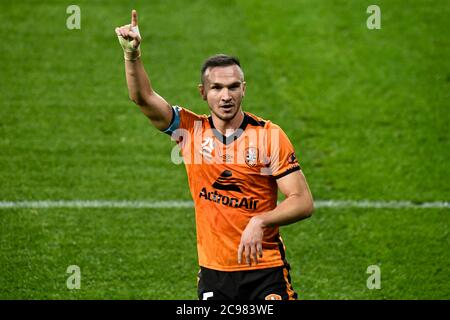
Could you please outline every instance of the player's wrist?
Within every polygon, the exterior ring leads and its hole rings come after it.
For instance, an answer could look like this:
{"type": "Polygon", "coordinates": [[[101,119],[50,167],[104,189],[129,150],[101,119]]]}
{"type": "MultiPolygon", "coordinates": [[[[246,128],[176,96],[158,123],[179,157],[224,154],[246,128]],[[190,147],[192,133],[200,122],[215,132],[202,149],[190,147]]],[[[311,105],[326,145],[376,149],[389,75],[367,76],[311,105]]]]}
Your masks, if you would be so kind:
{"type": "Polygon", "coordinates": [[[117,29],[116,32],[119,42],[123,50],[125,60],[129,60],[132,61],[136,60],[140,57],[141,53],[140,48],[141,39],[139,29],[137,25],[133,26],[132,25],[128,25],[117,29]]]}
{"type": "Polygon", "coordinates": [[[139,59],[141,55],[141,52],[139,48],[137,50],[129,51],[124,51],[124,59],[128,61],[135,61],[139,59]]]}
{"type": "Polygon", "coordinates": [[[266,220],[264,215],[260,215],[258,216],[254,216],[252,219],[254,224],[258,225],[260,228],[264,229],[268,227],[269,227],[269,223],[266,220]]]}

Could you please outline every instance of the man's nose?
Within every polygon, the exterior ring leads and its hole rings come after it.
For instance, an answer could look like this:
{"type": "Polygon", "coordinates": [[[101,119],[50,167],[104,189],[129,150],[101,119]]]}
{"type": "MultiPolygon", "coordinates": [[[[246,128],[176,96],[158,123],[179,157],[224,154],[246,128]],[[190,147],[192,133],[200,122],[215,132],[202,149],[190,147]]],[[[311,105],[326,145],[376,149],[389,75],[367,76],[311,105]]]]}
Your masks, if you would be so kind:
{"type": "Polygon", "coordinates": [[[227,102],[231,100],[231,94],[230,96],[228,88],[224,88],[222,93],[221,100],[225,102],[227,102]]]}

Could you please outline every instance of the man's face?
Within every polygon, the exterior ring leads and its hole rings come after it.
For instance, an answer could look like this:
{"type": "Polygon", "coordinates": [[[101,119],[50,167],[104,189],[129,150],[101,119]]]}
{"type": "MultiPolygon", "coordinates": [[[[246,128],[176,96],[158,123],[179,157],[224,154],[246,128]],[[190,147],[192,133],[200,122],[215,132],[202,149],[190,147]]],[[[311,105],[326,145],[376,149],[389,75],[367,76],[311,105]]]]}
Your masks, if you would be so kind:
{"type": "Polygon", "coordinates": [[[220,119],[224,121],[231,121],[241,109],[241,102],[245,93],[245,84],[241,70],[238,65],[232,65],[230,66],[208,68],[205,72],[204,77],[204,84],[199,86],[201,94],[204,100],[206,100],[212,113],[220,119]]]}

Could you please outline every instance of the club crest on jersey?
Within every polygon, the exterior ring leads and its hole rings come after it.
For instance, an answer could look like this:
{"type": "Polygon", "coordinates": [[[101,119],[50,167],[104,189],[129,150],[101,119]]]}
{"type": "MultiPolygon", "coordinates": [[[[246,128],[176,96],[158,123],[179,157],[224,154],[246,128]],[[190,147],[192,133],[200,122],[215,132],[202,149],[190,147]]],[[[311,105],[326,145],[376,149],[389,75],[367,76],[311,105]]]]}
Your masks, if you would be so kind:
{"type": "Polygon", "coordinates": [[[257,165],[258,161],[258,149],[255,147],[249,147],[245,149],[245,161],[248,166],[253,167],[257,165]]]}

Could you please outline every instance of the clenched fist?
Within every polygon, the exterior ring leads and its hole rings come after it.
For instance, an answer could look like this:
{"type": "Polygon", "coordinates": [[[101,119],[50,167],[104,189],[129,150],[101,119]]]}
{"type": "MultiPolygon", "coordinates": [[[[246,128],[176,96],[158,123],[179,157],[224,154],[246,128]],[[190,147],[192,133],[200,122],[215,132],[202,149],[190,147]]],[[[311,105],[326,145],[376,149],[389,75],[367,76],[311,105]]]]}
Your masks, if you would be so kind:
{"type": "Polygon", "coordinates": [[[139,47],[141,42],[141,37],[139,32],[137,18],[137,14],[136,10],[132,10],[131,15],[131,24],[126,25],[116,28],[115,31],[118,37],[120,43],[124,51],[124,56],[126,60],[131,60],[133,61],[138,59],[141,55],[139,47]]]}

